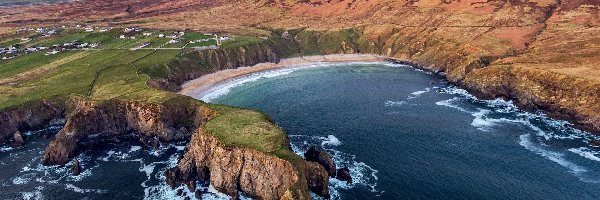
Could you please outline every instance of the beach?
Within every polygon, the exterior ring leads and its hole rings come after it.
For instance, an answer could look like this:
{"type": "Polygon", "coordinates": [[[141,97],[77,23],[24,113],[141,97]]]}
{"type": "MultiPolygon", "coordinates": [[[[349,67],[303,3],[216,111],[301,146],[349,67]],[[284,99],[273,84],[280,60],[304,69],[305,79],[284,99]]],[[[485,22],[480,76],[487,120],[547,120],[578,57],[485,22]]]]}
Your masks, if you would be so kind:
{"type": "Polygon", "coordinates": [[[374,62],[385,61],[386,57],[372,54],[333,54],[331,55],[323,55],[298,57],[283,59],[278,63],[261,63],[253,66],[241,67],[234,69],[229,69],[215,72],[184,83],[181,87],[181,90],[177,93],[188,96],[197,97],[214,87],[228,80],[259,72],[287,68],[295,68],[312,64],[326,64],[348,62],[374,62]]]}

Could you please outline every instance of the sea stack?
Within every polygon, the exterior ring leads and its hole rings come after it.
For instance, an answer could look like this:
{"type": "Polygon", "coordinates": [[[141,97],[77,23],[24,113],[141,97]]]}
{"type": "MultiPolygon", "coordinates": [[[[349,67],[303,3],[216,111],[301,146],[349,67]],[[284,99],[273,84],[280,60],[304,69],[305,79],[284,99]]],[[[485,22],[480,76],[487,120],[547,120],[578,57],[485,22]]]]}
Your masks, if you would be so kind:
{"type": "Polygon", "coordinates": [[[18,132],[15,132],[13,138],[14,140],[12,144],[13,147],[20,147],[24,145],[24,140],[22,135],[20,131],[16,131],[18,132]]]}
{"type": "Polygon", "coordinates": [[[324,167],[330,177],[334,177],[336,174],[336,166],[334,161],[332,157],[326,152],[318,149],[314,146],[313,145],[304,155],[306,160],[318,163],[324,167]]]}
{"type": "Polygon", "coordinates": [[[348,167],[344,167],[337,170],[337,173],[336,177],[338,180],[345,181],[349,184],[352,184],[352,179],[349,168],[348,167]]]}
{"type": "Polygon", "coordinates": [[[81,169],[81,167],[79,161],[76,159],[75,158],[72,162],[71,171],[73,176],[77,176],[80,175],[81,169]]]}

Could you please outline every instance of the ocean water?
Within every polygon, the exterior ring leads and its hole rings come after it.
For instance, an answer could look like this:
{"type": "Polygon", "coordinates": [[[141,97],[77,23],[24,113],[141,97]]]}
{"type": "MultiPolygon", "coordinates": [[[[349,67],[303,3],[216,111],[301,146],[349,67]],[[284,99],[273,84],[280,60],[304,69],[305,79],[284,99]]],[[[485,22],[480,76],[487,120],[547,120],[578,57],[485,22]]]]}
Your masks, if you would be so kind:
{"type": "MultiPolygon", "coordinates": [[[[258,73],[229,81],[198,97],[206,101],[262,110],[272,116],[276,123],[288,132],[294,151],[300,155],[312,146],[319,146],[333,155],[338,166],[349,166],[355,184],[349,185],[331,178],[332,199],[600,199],[600,148],[588,145],[587,141],[600,138],[569,127],[569,123],[550,119],[541,114],[520,111],[510,102],[500,100],[480,101],[464,91],[446,84],[441,77],[405,66],[386,63],[347,63],[343,64],[315,64],[293,69],[285,69],[258,73]]],[[[184,153],[185,143],[164,145],[158,150],[149,149],[134,142],[102,145],[84,151],[77,157],[83,168],[81,176],[70,175],[70,165],[49,167],[40,165],[44,149],[51,140],[41,138],[44,132],[58,132],[60,125],[45,130],[25,133],[26,147],[15,149],[0,145],[0,199],[184,199],[164,184],[164,170],[176,165],[178,156],[184,153]]],[[[203,199],[230,199],[209,186],[202,186],[203,199]]],[[[185,190],[185,194],[193,198],[193,193],[185,190]]]]}
{"type": "Polygon", "coordinates": [[[589,145],[587,141],[598,138],[588,133],[571,128],[567,122],[550,119],[540,113],[530,113],[519,110],[510,102],[499,100],[481,101],[462,90],[449,85],[441,77],[405,66],[386,63],[349,63],[330,65],[322,64],[306,66],[302,68],[278,70],[259,73],[229,81],[198,97],[205,101],[261,110],[270,115],[278,125],[286,130],[290,137],[294,150],[300,155],[311,146],[319,146],[335,156],[337,166],[349,166],[355,184],[349,185],[332,179],[332,188],[333,199],[600,199],[600,148],[589,145]]]}
{"type": "MultiPolygon", "coordinates": [[[[97,146],[86,150],[76,157],[80,162],[83,171],[77,176],[73,176],[70,171],[71,163],[68,163],[64,166],[41,166],[45,147],[52,141],[42,137],[43,132],[58,132],[62,126],[55,126],[44,130],[25,133],[26,146],[16,149],[6,146],[0,147],[0,199],[12,199],[16,200],[29,199],[35,200],[42,199],[54,200],[75,199],[117,199],[121,200],[132,199],[182,199],[186,196],[194,197],[194,193],[187,190],[187,187],[179,187],[184,190],[184,196],[178,196],[176,191],[167,186],[165,182],[164,172],[169,168],[174,167],[178,161],[178,157],[184,153],[186,143],[164,145],[159,149],[153,149],[142,147],[139,143],[127,142],[97,146]]],[[[203,194],[203,199],[229,199],[226,195],[219,193],[209,186],[198,185],[203,194]]]]}

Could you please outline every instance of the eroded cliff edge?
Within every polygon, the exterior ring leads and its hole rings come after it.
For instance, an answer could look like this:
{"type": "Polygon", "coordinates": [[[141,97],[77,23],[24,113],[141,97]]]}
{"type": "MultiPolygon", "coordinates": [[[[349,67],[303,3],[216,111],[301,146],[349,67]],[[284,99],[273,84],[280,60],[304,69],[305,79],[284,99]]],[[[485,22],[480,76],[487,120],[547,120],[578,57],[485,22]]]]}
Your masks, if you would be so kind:
{"type": "Polygon", "coordinates": [[[209,105],[186,96],[178,96],[161,103],[153,103],[125,100],[95,101],[80,97],[73,97],[68,103],[66,122],[64,126],[44,152],[43,165],[63,165],[70,161],[81,151],[90,146],[110,142],[118,142],[128,140],[138,141],[149,148],[157,148],[161,145],[177,141],[189,141],[185,155],[184,154],[176,167],[166,172],[168,184],[175,188],[186,184],[192,192],[196,190],[196,181],[208,182],[221,192],[236,197],[240,194],[258,199],[310,199],[309,189],[323,196],[329,196],[327,172],[317,164],[306,161],[291,151],[287,136],[282,129],[274,125],[265,114],[255,111],[219,105],[209,105]]]}

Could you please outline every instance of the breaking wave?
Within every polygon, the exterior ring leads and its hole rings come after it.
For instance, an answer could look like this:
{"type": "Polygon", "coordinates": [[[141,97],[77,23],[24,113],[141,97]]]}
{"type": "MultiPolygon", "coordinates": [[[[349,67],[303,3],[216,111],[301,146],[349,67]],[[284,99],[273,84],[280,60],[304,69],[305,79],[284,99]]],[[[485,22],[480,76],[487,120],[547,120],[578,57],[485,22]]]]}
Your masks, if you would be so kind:
{"type": "Polygon", "coordinates": [[[228,80],[212,88],[196,97],[195,98],[199,99],[205,102],[211,102],[221,96],[228,94],[233,88],[262,79],[267,78],[271,78],[286,75],[301,69],[313,68],[326,67],[332,67],[348,65],[382,65],[390,67],[409,67],[409,66],[400,64],[396,64],[387,62],[354,62],[332,63],[328,63],[324,62],[322,63],[314,63],[301,65],[297,65],[286,68],[258,72],[247,75],[241,77],[228,80]]]}
{"type": "Polygon", "coordinates": [[[552,119],[540,112],[534,113],[522,111],[511,101],[507,101],[502,99],[486,100],[481,100],[470,94],[465,90],[451,87],[441,88],[438,92],[457,96],[450,99],[436,102],[436,105],[448,107],[455,109],[461,112],[468,113],[474,117],[471,125],[481,131],[486,132],[500,126],[504,123],[520,124],[531,132],[519,136],[519,144],[528,150],[560,165],[579,177],[583,182],[595,182],[597,181],[587,179],[582,175],[590,170],[568,159],[567,154],[572,153],[580,156],[588,160],[599,162],[600,160],[596,155],[600,155],[599,149],[591,145],[587,141],[600,139],[598,137],[587,132],[573,128],[572,124],[566,121],[552,119]],[[547,144],[557,141],[563,141],[573,145],[573,147],[561,148],[553,147],[547,144]],[[466,102],[482,106],[479,107],[471,107],[464,104],[466,102]]]}

